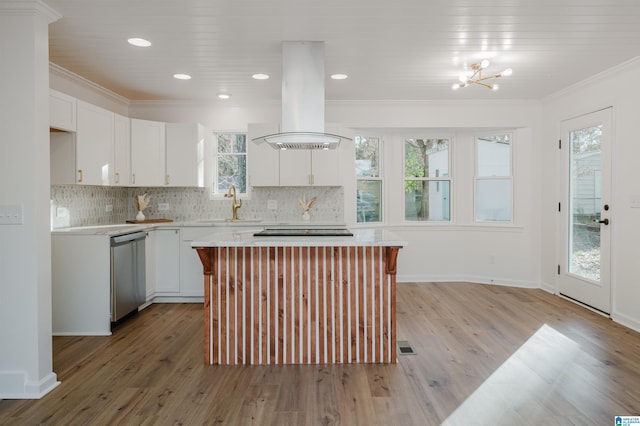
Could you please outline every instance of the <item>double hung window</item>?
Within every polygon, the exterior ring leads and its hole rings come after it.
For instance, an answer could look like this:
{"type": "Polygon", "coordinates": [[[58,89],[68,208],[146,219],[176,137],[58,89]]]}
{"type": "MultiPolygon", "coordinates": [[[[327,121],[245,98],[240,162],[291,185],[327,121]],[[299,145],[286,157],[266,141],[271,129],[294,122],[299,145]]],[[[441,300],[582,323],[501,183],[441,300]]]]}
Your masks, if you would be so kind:
{"type": "Polygon", "coordinates": [[[222,194],[226,193],[230,185],[235,185],[238,194],[247,194],[247,135],[244,133],[216,133],[216,152],[214,161],[213,194],[222,194]]]}
{"type": "Polygon", "coordinates": [[[450,198],[451,187],[450,164],[450,139],[430,139],[417,138],[404,140],[404,215],[406,221],[450,221],[450,211],[451,207],[450,198]]]}
{"type": "Polygon", "coordinates": [[[512,139],[510,133],[478,137],[476,139],[475,208],[475,221],[480,222],[512,222],[513,188],[512,161],[512,139]]]}
{"type": "Polygon", "coordinates": [[[356,174],[357,186],[356,190],[357,216],[357,223],[376,222],[382,222],[382,201],[383,197],[382,190],[381,157],[382,139],[377,137],[372,137],[356,136],[354,139],[355,150],[356,174]]]}

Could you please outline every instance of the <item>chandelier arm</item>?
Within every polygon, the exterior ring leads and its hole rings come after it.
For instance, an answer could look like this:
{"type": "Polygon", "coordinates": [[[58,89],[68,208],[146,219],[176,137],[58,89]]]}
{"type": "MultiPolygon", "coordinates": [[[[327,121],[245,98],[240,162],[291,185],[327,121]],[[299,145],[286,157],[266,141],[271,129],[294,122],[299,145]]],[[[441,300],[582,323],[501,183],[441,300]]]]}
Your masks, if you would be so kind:
{"type": "Polygon", "coordinates": [[[495,74],[497,75],[488,76],[483,78],[479,78],[473,81],[476,81],[474,82],[484,81],[490,79],[496,78],[500,78],[502,76],[499,74],[495,74]]]}
{"type": "MultiPolygon", "coordinates": [[[[483,82],[479,80],[474,80],[476,81],[471,81],[471,83],[477,84],[485,87],[491,89],[493,88],[493,86],[489,84],[483,82]]],[[[481,80],[487,80],[485,79],[487,78],[483,79],[481,80]]]]}

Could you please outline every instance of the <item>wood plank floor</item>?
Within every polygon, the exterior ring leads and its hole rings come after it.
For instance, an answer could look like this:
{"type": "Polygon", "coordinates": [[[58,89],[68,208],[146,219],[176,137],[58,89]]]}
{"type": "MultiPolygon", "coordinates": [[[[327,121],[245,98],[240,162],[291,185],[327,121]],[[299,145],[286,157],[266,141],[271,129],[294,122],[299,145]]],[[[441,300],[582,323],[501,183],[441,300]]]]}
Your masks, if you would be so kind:
{"type": "Polygon", "coordinates": [[[400,355],[398,365],[336,365],[236,367],[202,365],[202,304],[155,304],[138,314],[109,337],[54,337],[54,370],[63,384],[40,400],[0,400],[0,424],[15,425],[53,424],[57,425],[170,424],[295,425],[610,425],[616,415],[640,415],[640,334],[544,291],[464,283],[398,283],[398,340],[410,340],[417,353],[413,355],[400,355]]]}

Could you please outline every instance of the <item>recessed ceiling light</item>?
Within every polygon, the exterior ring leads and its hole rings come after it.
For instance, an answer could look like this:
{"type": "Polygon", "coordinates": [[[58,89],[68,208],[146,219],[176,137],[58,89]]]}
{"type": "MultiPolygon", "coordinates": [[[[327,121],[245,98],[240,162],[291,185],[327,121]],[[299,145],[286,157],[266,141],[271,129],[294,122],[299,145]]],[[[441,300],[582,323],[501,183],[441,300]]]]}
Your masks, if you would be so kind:
{"type": "Polygon", "coordinates": [[[343,80],[348,78],[349,77],[345,74],[332,74],[331,77],[332,79],[337,80],[343,80]]]}
{"type": "Polygon", "coordinates": [[[252,75],[252,78],[258,80],[264,80],[269,79],[269,75],[261,73],[257,73],[257,74],[252,75]]]}
{"type": "Polygon", "coordinates": [[[229,99],[231,96],[231,94],[225,93],[218,93],[217,96],[220,99],[229,99]]]}
{"type": "Polygon", "coordinates": [[[141,47],[147,47],[151,46],[151,42],[145,39],[139,38],[131,38],[127,39],[128,43],[134,46],[141,47]]]}
{"type": "Polygon", "coordinates": [[[177,73],[172,76],[175,78],[181,80],[190,80],[192,77],[190,75],[181,73],[177,73]]]}

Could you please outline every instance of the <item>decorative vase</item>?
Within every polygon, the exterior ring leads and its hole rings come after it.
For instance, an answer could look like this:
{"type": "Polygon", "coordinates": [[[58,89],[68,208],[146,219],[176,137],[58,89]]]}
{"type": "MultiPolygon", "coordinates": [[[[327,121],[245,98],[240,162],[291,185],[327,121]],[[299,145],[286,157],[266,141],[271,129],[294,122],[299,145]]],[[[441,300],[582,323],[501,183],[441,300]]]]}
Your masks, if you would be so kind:
{"type": "Polygon", "coordinates": [[[302,219],[305,221],[309,221],[310,220],[310,216],[308,212],[306,210],[302,215],[302,219]]]}
{"type": "Polygon", "coordinates": [[[138,211],[137,215],[136,216],[136,220],[139,221],[143,221],[145,220],[145,216],[142,211],[138,211]]]}

